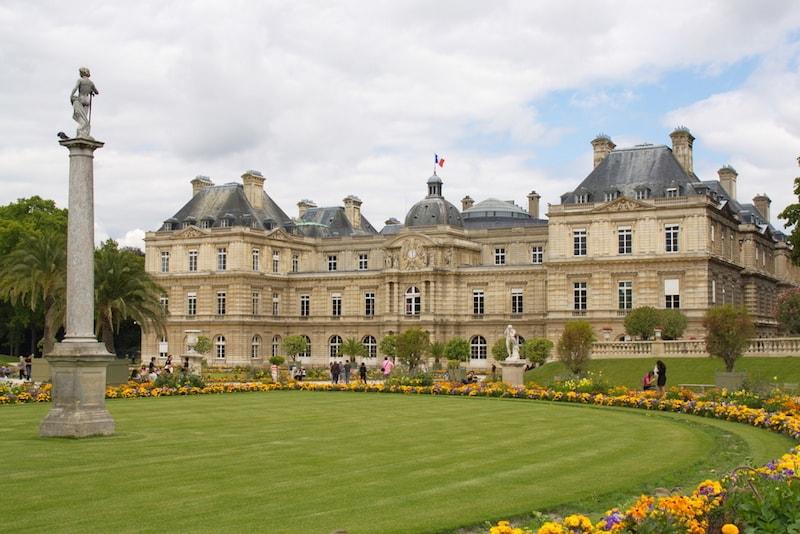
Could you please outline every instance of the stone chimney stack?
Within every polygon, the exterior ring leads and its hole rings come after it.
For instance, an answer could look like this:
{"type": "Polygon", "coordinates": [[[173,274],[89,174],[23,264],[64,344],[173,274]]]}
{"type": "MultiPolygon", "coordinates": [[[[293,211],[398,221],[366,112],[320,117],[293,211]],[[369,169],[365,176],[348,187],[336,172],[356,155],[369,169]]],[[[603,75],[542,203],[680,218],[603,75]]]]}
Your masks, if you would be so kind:
{"type": "Polygon", "coordinates": [[[690,132],[688,128],[684,126],[678,126],[670,135],[672,142],[672,147],[673,153],[684,171],[690,176],[694,176],[693,165],[693,142],[695,138],[690,132]]]}
{"type": "Polygon", "coordinates": [[[264,202],[264,185],[265,179],[259,171],[255,170],[248,170],[241,176],[243,182],[245,195],[251,206],[258,209],[263,208],[264,202]]]}
{"type": "Polygon", "coordinates": [[[462,212],[465,211],[470,208],[474,205],[474,200],[468,195],[461,199],[462,207],[462,212]]]}
{"type": "Polygon", "coordinates": [[[737,186],[736,188],[738,172],[730,165],[726,165],[718,170],[719,180],[722,187],[731,199],[736,200],[737,196],[737,186]]]}
{"type": "Polygon", "coordinates": [[[304,199],[297,203],[298,209],[298,218],[302,218],[307,211],[311,208],[316,208],[317,206],[312,200],[304,199]]]}
{"type": "Polygon", "coordinates": [[[528,201],[528,212],[531,217],[535,219],[539,219],[540,200],[541,196],[534,191],[533,191],[527,195],[528,201]]]}
{"type": "Polygon", "coordinates": [[[201,175],[197,175],[191,182],[192,188],[192,195],[195,196],[201,191],[214,185],[212,181],[209,177],[201,175]]]}
{"type": "Polygon", "coordinates": [[[362,202],[356,195],[349,195],[344,199],[345,213],[347,218],[354,229],[361,229],[361,218],[360,209],[362,202]]]}
{"type": "Polygon", "coordinates": [[[616,146],[608,135],[604,134],[599,134],[591,143],[593,150],[593,167],[596,168],[608,155],[616,146]]]}
{"type": "Polygon", "coordinates": [[[765,194],[760,194],[753,198],[753,203],[767,223],[771,222],[770,221],[770,211],[771,199],[765,194]]]}

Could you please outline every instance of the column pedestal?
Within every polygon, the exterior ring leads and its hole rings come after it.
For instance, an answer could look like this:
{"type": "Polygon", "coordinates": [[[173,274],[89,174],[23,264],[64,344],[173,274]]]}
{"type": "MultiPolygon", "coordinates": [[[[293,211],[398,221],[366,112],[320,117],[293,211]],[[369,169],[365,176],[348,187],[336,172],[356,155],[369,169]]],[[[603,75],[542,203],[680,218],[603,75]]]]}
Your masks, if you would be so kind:
{"type": "Polygon", "coordinates": [[[497,362],[501,368],[502,374],[502,380],[506,385],[513,386],[520,386],[524,385],[524,375],[525,369],[528,363],[526,360],[509,361],[497,362]]]}

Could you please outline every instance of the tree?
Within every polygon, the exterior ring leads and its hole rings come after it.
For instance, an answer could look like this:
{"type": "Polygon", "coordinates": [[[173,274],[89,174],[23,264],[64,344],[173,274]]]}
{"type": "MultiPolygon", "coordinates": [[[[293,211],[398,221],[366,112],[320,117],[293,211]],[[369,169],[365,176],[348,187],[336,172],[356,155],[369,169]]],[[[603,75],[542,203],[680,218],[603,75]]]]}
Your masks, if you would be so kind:
{"type": "Polygon", "coordinates": [[[194,350],[201,355],[206,354],[212,349],[212,343],[210,339],[206,336],[198,336],[197,340],[194,347],[194,350]]]}
{"type": "Polygon", "coordinates": [[[429,333],[420,329],[415,327],[404,332],[397,336],[396,345],[396,355],[409,371],[413,371],[418,366],[424,355],[429,349],[429,333]]]}
{"type": "Polygon", "coordinates": [[[679,309],[665,309],[663,310],[659,310],[659,321],[662,328],[662,338],[668,340],[672,340],[680,338],[683,334],[687,326],[688,322],[687,318],[679,309]]]}
{"type": "Polygon", "coordinates": [[[751,319],[748,314],[746,308],[729,305],[722,305],[707,310],[703,323],[707,331],[706,344],[707,352],[713,357],[719,357],[725,362],[726,372],[732,372],[736,360],[741,357],[745,349],[749,346],[750,340],[754,336],[755,329],[751,319]]]}
{"type": "Polygon", "coordinates": [[[633,337],[637,337],[644,340],[650,339],[654,336],[655,328],[660,324],[659,310],[648,306],[644,306],[632,310],[625,318],[624,323],[625,329],[627,334],[633,337]]]}
{"type": "Polygon", "coordinates": [[[794,179],[794,189],[793,193],[798,196],[798,203],[789,204],[779,215],[779,218],[786,220],[786,228],[788,231],[791,227],[791,233],[786,240],[792,245],[791,256],[792,260],[796,265],[800,265],[800,176],[794,179]]]}
{"type": "Polygon", "coordinates": [[[525,341],[520,348],[520,353],[521,357],[526,359],[537,366],[544,364],[550,356],[554,343],[550,340],[546,338],[534,338],[525,341]]]}
{"type": "Polygon", "coordinates": [[[295,362],[298,354],[306,353],[308,349],[308,344],[305,337],[301,335],[291,335],[285,337],[282,343],[283,351],[290,357],[293,362],[295,362]]]}
{"type": "Polygon", "coordinates": [[[285,359],[281,356],[276,355],[269,358],[269,362],[273,365],[280,366],[285,362],[285,359]]]}
{"type": "Polygon", "coordinates": [[[557,351],[559,358],[572,373],[578,375],[583,373],[587,368],[591,353],[592,344],[597,339],[589,322],[581,320],[567,322],[557,345],[557,351]]]}
{"type": "Polygon", "coordinates": [[[380,341],[379,346],[380,352],[386,356],[390,357],[393,360],[397,357],[397,340],[398,336],[394,334],[388,334],[380,341]]]}
{"type": "Polygon", "coordinates": [[[445,345],[443,342],[432,342],[429,346],[428,353],[434,360],[434,367],[439,370],[440,367],[440,360],[444,357],[445,345]]]}
{"type": "Polygon", "coordinates": [[[792,335],[800,335],[800,289],[795,289],[786,290],[778,300],[776,317],[779,324],[780,329],[787,334],[792,335]]]}
{"type": "Polygon", "coordinates": [[[362,342],[353,337],[349,337],[344,340],[341,345],[339,350],[341,355],[348,356],[351,361],[354,361],[355,357],[365,357],[367,354],[367,348],[362,342]]]}
{"type": "Polygon", "coordinates": [[[468,360],[470,356],[470,344],[466,339],[459,337],[453,337],[445,344],[444,351],[444,355],[450,363],[450,366],[457,366],[457,364],[468,360]]]}
{"type": "Polygon", "coordinates": [[[491,354],[495,361],[504,361],[508,358],[508,354],[506,346],[506,342],[505,338],[498,338],[492,346],[491,350],[491,354]]]}
{"type": "Polygon", "coordinates": [[[110,353],[115,354],[115,334],[124,320],[130,319],[136,322],[144,329],[150,329],[160,333],[164,333],[165,315],[159,301],[162,290],[144,269],[144,258],[128,251],[120,250],[116,242],[109,239],[95,252],[95,321],[97,332],[110,353]]]}

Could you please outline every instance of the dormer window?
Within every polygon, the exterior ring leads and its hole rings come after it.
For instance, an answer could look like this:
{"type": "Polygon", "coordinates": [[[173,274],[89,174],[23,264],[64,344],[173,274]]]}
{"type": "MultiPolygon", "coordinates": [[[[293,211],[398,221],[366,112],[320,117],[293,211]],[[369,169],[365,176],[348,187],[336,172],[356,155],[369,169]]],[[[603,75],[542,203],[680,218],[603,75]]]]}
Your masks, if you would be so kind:
{"type": "Polygon", "coordinates": [[[677,187],[671,187],[673,188],[668,188],[665,190],[665,194],[666,198],[675,198],[679,196],[679,188],[677,187]]]}
{"type": "Polygon", "coordinates": [[[589,195],[586,193],[575,194],[575,202],[579,204],[581,204],[588,203],[588,199],[589,195]]]}
{"type": "Polygon", "coordinates": [[[214,222],[213,218],[208,217],[202,219],[200,224],[200,228],[204,229],[208,229],[212,228],[214,222]]]}
{"type": "Polygon", "coordinates": [[[604,201],[607,202],[613,201],[619,197],[619,191],[609,191],[604,193],[604,201]]]}
{"type": "Polygon", "coordinates": [[[637,200],[641,200],[648,199],[650,195],[650,190],[647,188],[640,188],[642,189],[637,189],[635,193],[635,197],[637,200]]]}
{"type": "Polygon", "coordinates": [[[231,226],[231,222],[230,219],[226,218],[224,218],[220,220],[220,227],[223,228],[227,228],[231,226]]]}

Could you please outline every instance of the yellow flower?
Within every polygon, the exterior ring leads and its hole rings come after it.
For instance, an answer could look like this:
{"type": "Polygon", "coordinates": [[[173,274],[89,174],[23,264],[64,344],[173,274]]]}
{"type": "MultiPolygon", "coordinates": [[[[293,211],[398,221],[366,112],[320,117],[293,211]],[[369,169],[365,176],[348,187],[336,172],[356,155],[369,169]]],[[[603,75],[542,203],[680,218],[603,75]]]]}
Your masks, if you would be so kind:
{"type": "Polygon", "coordinates": [[[728,523],[723,526],[721,530],[722,534],[739,534],[739,529],[735,525],[728,523]]]}
{"type": "Polygon", "coordinates": [[[556,523],[550,522],[546,522],[541,526],[537,532],[537,534],[566,534],[566,532],[562,526],[556,523]]]}

